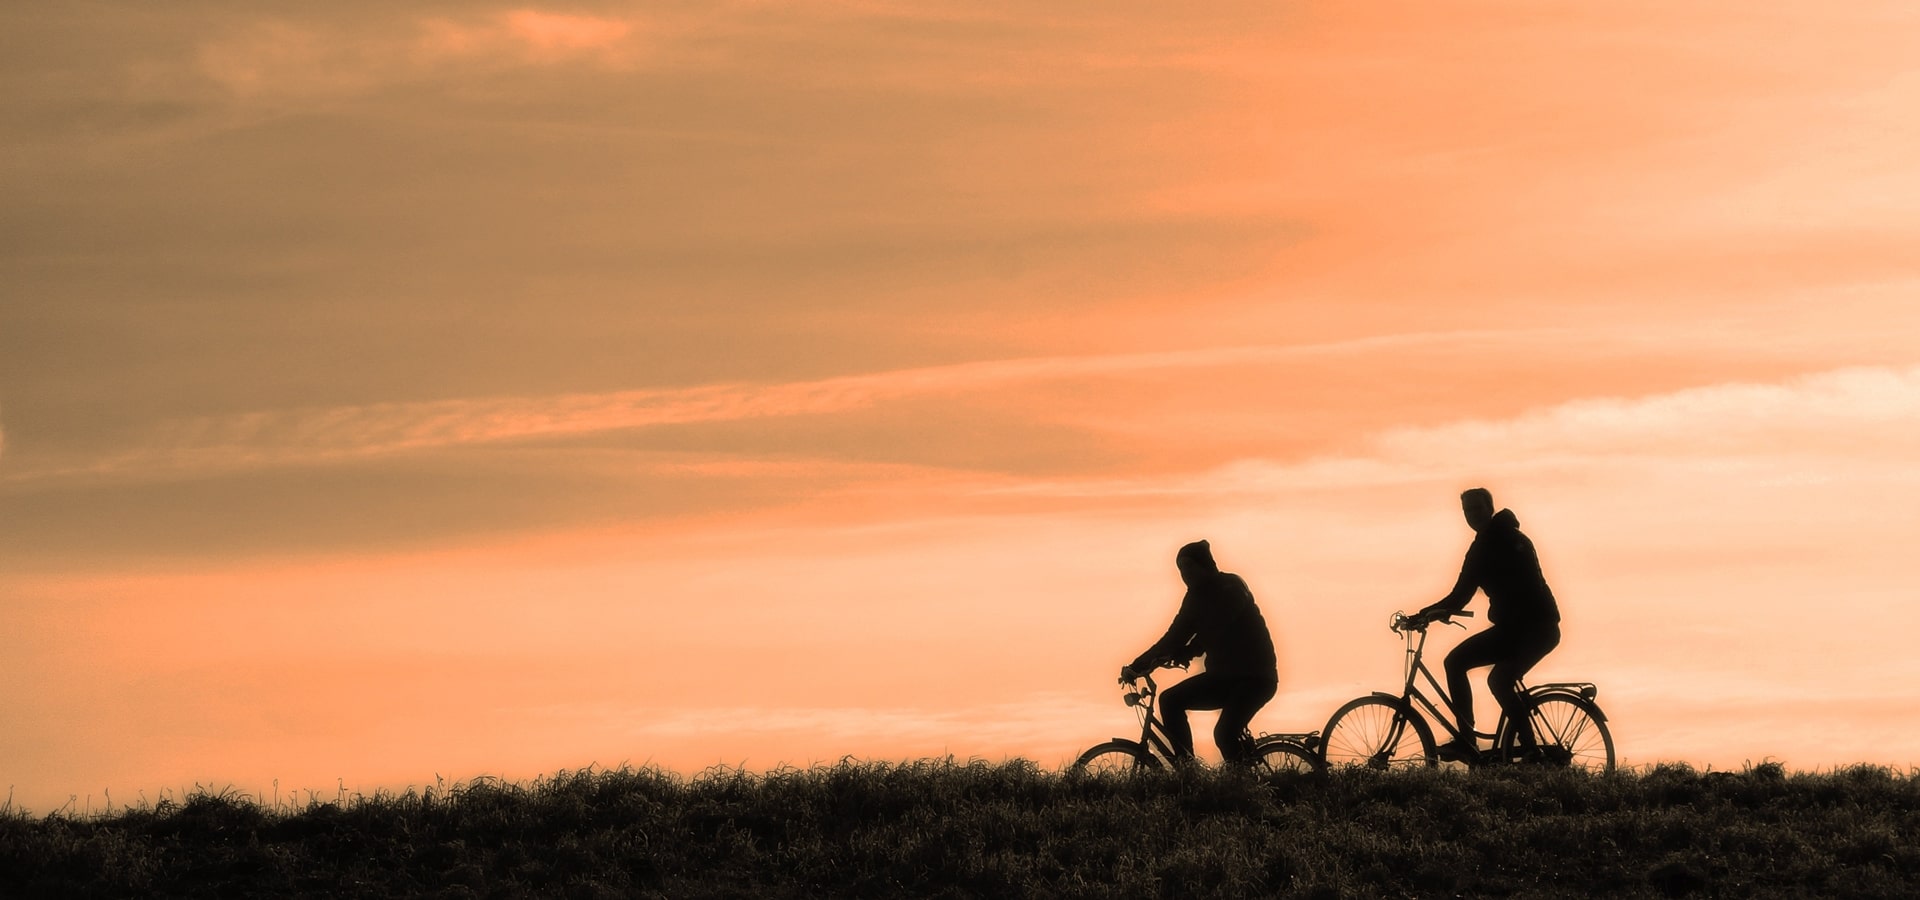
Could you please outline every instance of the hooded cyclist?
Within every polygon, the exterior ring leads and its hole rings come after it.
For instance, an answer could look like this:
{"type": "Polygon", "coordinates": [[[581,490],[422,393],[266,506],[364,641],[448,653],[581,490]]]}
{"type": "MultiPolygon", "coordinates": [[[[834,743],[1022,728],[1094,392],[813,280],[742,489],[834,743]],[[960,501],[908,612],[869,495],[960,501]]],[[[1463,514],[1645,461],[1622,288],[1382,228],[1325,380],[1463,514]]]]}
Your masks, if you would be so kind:
{"type": "Polygon", "coordinates": [[[1476,534],[1466,553],[1457,583],[1447,596],[1420,611],[1419,616],[1432,620],[1463,609],[1478,591],[1486,592],[1489,628],[1462,641],[1447,656],[1444,663],[1448,688],[1461,736],[1438,750],[1441,759],[1470,761],[1479,757],[1473,729],[1474,717],[1469,670],[1492,665],[1487,681],[1492,695],[1519,728],[1523,740],[1532,737],[1516,691],[1519,680],[1560,643],[1558,605],[1543,576],[1533,542],[1519,530],[1518,519],[1510,509],[1496,510],[1489,490],[1474,487],[1461,494],[1463,515],[1476,534]]]}
{"type": "Polygon", "coordinates": [[[1187,590],[1167,633],[1120,671],[1120,681],[1129,682],[1165,658],[1182,662],[1204,655],[1206,670],[1162,691],[1160,705],[1177,760],[1193,758],[1193,738],[1186,714],[1190,710],[1220,710],[1213,739],[1227,762],[1246,762],[1251,748],[1242,748],[1240,737],[1256,713],[1277,691],[1277,666],[1275,650],[1267,625],[1245,581],[1237,575],[1220,571],[1205,540],[1184,545],[1176,554],[1176,563],[1187,590]]]}

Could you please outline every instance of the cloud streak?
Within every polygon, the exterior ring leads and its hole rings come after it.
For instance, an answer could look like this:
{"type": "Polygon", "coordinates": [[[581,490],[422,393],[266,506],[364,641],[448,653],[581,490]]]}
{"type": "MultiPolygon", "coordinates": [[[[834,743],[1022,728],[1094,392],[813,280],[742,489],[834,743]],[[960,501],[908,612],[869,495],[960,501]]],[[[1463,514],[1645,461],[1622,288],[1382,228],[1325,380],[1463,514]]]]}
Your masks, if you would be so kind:
{"type": "Polygon", "coordinates": [[[1102,378],[1148,372],[1258,366],[1419,346],[1483,344],[1513,338],[1493,331],[1394,335],[1312,345],[1278,345],[1122,354],[1004,359],[879,372],[779,384],[724,383],[669,390],[642,390],[535,397],[476,398],[263,412],[180,421],[161,427],[136,449],[53,471],[15,473],[13,479],[65,475],[176,475],[281,466],[324,464],[444,448],[538,439],[565,438],[682,424],[840,414],[907,397],[968,394],[1044,382],[1102,378]]]}
{"type": "Polygon", "coordinates": [[[257,21],[200,44],[196,58],[199,72],[240,98],[315,99],[358,95],[399,79],[416,77],[452,66],[482,65],[512,67],[582,64],[614,71],[630,69],[641,60],[646,23],[635,17],[603,16],[520,8],[490,13],[389,23],[382,28],[350,28],[283,19],[257,21]]]}
{"type": "Polygon", "coordinates": [[[1574,401],[1504,421],[1469,421],[1431,428],[1393,430],[1377,439],[1378,456],[1405,464],[1427,460],[1429,470],[1539,470],[1598,463],[1615,465],[1636,460],[1660,460],[1682,466],[1722,467],[1743,461],[1795,460],[1795,478],[1818,480],[1840,474],[1836,467],[1911,459],[1920,442],[1920,366],[1857,367],[1812,374],[1775,384],[1729,383],[1634,399],[1609,398],[1574,401]]]}
{"type": "MultiPolygon", "coordinates": [[[[1514,338],[1510,333],[1456,332],[1397,335],[1322,344],[993,360],[774,384],[728,383],[681,388],[529,397],[475,398],[275,411],[177,421],[156,429],[140,448],[55,468],[13,472],[10,481],[55,477],[163,477],[289,466],[323,465],[459,447],[568,438],[690,424],[839,415],[909,398],[973,396],[1025,386],[1171,372],[1266,366],[1421,346],[1473,347],[1514,338]]],[[[1351,453],[1280,464],[1254,458],[1197,481],[1132,483],[1084,480],[1009,488],[1017,492],[1113,495],[1246,489],[1250,480],[1276,488],[1398,483],[1467,468],[1532,469],[1592,458],[1710,459],[1790,449],[1799,452],[1823,449],[1848,455],[1908,455],[1920,441],[1920,367],[1849,367],[1773,383],[1726,383],[1643,397],[1579,399],[1501,420],[1473,420],[1381,431],[1351,453]]]]}
{"type": "Polygon", "coordinates": [[[1864,428],[1907,445],[1920,435],[1920,366],[1904,367],[1854,367],[1808,375],[1775,384],[1731,383],[1690,389],[1646,398],[1605,398],[1573,401],[1506,421],[1469,421],[1433,428],[1395,430],[1380,437],[1379,444],[1384,454],[1401,458],[1442,453],[1455,458],[1520,460],[1571,450],[1601,454],[1718,454],[1776,447],[1771,439],[1790,433],[1803,443],[1817,443],[1832,435],[1853,450],[1875,452],[1893,449],[1886,444],[1858,442],[1857,436],[1864,428]]]}
{"type": "Polygon", "coordinates": [[[636,19],[561,13],[525,8],[502,12],[476,20],[436,18],[423,23],[414,47],[425,61],[479,57],[508,59],[530,64],[552,64],[583,60],[612,68],[624,68],[634,63],[639,51],[636,39],[642,28],[636,19]]]}
{"type": "Polygon", "coordinates": [[[1601,462],[1611,465],[1653,459],[1688,465],[1725,466],[1738,459],[1815,456],[1835,461],[1879,460],[1904,466],[1920,445],[1920,366],[1852,367],[1806,375],[1776,383],[1725,383],[1636,398],[1596,398],[1573,400],[1502,420],[1466,420],[1434,426],[1395,428],[1376,434],[1350,452],[1290,462],[1254,459],[1231,464],[1200,478],[1092,480],[1027,484],[1003,489],[1008,492],[1081,496],[1240,495],[1340,489],[1457,478],[1460,472],[1522,472],[1601,462]]]}

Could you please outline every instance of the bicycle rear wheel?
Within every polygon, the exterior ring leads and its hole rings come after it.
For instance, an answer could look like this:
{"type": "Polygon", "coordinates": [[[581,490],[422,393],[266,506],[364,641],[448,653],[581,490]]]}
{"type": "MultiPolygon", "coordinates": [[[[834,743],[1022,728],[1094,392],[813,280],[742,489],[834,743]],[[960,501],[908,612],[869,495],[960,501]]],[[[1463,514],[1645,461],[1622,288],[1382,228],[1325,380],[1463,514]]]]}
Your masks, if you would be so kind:
{"type": "Polygon", "coordinates": [[[1613,771],[1615,764],[1614,744],[1601,711],[1589,701],[1569,694],[1549,693],[1531,697],[1528,718],[1534,739],[1530,744],[1510,720],[1504,728],[1497,744],[1502,758],[1510,762],[1534,762],[1600,773],[1613,771]]]}
{"type": "Polygon", "coordinates": [[[1081,754],[1072,766],[1073,771],[1094,774],[1122,774],[1140,771],[1153,771],[1161,768],[1159,761],[1139,743],[1123,740],[1114,740],[1097,745],[1081,754]]]}
{"type": "Polygon", "coordinates": [[[1436,746],[1426,721],[1399,700],[1381,696],[1356,698],[1343,706],[1332,716],[1323,732],[1324,759],[1329,768],[1358,767],[1382,770],[1437,766],[1436,746]]]}
{"type": "Polygon", "coordinates": [[[1319,754],[1309,749],[1299,742],[1287,739],[1276,738],[1259,742],[1255,748],[1256,767],[1260,770],[1272,773],[1286,772],[1307,773],[1317,773],[1325,770],[1326,764],[1319,754]]]}

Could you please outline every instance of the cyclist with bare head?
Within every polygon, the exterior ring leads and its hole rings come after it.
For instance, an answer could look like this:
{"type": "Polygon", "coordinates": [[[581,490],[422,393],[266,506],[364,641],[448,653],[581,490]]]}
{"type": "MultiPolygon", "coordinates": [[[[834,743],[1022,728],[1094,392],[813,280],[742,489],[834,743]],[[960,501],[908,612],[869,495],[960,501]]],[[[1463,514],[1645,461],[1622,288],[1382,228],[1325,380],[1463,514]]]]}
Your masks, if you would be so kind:
{"type": "Polygon", "coordinates": [[[1176,563],[1187,590],[1172,624],[1161,638],[1120,671],[1120,681],[1129,682],[1168,658],[1183,663],[1199,655],[1205,656],[1205,671],[1162,691],[1160,705],[1176,758],[1191,759],[1194,751],[1187,710],[1221,710],[1213,738],[1227,762],[1246,762],[1249,748],[1240,747],[1240,737],[1256,713],[1277,691],[1277,662],[1271,635],[1250,590],[1240,576],[1220,571],[1205,540],[1184,545],[1176,556],[1176,563]]]}
{"type": "Polygon", "coordinates": [[[1445,659],[1448,686],[1462,737],[1439,748],[1440,759],[1471,760],[1477,758],[1469,670],[1492,665],[1487,682],[1495,699],[1521,729],[1528,728],[1528,719],[1518,701],[1517,682],[1560,643],[1560,616],[1555,598],[1545,580],[1532,541],[1520,531],[1516,515],[1506,508],[1496,512],[1489,490],[1474,487],[1461,494],[1462,512],[1476,535],[1465,556],[1459,578],[1450,594],[1418,613],[1429,620],[1463,609],[1478,590],[1487,594],[1489,628],[1460,642],[1445,659]]]}

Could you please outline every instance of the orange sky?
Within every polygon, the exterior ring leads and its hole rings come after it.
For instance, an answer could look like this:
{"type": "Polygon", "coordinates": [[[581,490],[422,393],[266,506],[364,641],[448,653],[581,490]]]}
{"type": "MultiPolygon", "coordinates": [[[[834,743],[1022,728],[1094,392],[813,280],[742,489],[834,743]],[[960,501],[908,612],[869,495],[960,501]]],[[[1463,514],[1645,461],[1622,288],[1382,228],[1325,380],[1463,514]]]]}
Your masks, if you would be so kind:
{"type": "Polygon", "coordinates": [[[1920,124],[1920,15],[1902,3],[1455,4],[1218,3],[1172,16],[1153,4],[882,3],[497,5],[344,3],[288,12],[49,3],[0,12],[0,191],[0,634],[0,779],[33,811],[203,784],[361,789],[634,761],[678,769],[932,755],[1057,761],[1131,726],[1111,673],[1162,630],[1179,597],[1172,551],[1203,536],[1259,596],[1283,654],[1281,692],[1256,727],[1316,729],[1344,698],[1391,685],[1401,657],[1384,619],[1444,594],[1469,538],[1454,497],[1484,483],[1535,538],[1566,616],[1566,639],[1540,676],[1597,681],[1624,761],[1731,766],[1771,757],[1795,767],[1920,761],[1920,668],[1908,651],[1920,441],[1920,124]]]}

